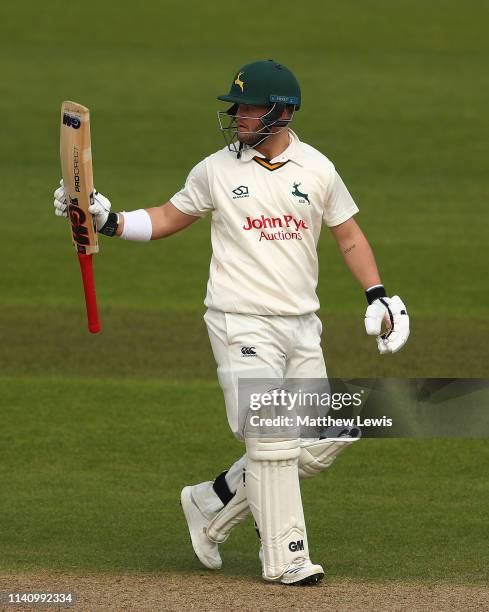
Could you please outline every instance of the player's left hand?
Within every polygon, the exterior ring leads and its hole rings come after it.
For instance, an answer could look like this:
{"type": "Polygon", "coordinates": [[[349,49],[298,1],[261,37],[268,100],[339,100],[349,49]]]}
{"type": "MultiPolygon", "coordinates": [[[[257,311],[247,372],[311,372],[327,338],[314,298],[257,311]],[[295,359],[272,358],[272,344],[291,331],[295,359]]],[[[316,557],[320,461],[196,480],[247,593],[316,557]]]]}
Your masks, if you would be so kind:
{"type": "Polygon", "coordinates": [[[410,332],[409,323],[409,318],[406,307],[398,295],[391,298],[387,297],[378,298],[371,304],[367,308],[365,316],[365,325],[367,334],[377,336],[377,343],[380,354],[394,353],[400,350],[407,341],[410,332]],[[382,322],[384,319],[387,324],[387,330],[383,333],[381,333],[382,322]]]}
{"type": "Polygon", "coordinates": [[[60,216],[67,217],[68,214],[67,209],[68,209],[66,199],[66,195],[65,195],[63,179],[60,179],[60,186],[54,192],[54,211],[56,216],[60,216]]]}

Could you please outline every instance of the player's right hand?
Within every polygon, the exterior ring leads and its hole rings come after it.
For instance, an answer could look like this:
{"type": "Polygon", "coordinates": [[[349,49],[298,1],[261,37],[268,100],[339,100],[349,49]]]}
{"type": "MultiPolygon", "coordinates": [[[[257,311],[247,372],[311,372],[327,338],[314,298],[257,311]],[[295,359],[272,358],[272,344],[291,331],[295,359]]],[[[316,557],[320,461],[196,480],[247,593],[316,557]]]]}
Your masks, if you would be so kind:
{"type": "MultiPolygon", "coordinates": [[[[100,230],[105,224],[108,218],[109,213],[111,209],[111,201],[102,194],[94,189],[94,202],[88,209],[95,219],[97,230],[100,230]]],[[[54,201],[55,215],[60,216],[67,217],[68,213],[68,207],[62,178],[60,182],[60,187],[55,190],[54,195],[54,201]]]]}
{"type": "Polygon", "coordinates": [[[88,211],[92,214],[96,222],[97,232],[104,226],[107,221],[111,208],[111,203],[108,198],[107,198],[99,192],[94,189],[94,200],[93,204],[88,207],[88,211]]]}
{"type": "Polygon", "coordinates": [[[377,335],[377,340],[378,348],[381,355],[391,353],[395,353],[401,349],[407,341],[410,333],[410,324],[406,306],[399,296],[385,297],[376,299],[368,306],[365,317],[365,324],[367,335],[377,335]],[[382,321],[389,319],[388,329],[383,333],[381,333],[382,321]]]}

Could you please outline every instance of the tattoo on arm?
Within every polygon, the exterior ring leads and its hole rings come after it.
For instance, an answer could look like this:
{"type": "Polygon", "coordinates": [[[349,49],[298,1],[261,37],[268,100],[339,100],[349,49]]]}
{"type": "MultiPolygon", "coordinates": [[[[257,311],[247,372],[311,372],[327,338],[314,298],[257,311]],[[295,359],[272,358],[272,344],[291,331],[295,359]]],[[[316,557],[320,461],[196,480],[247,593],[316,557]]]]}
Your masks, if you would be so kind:
{"type": "Polygon", "coordinates": [[[346,248],[343,252],[344,256],[345,255],[355,248],[356,246],[356,244],[352,244],[352,245],[346,248]]]}

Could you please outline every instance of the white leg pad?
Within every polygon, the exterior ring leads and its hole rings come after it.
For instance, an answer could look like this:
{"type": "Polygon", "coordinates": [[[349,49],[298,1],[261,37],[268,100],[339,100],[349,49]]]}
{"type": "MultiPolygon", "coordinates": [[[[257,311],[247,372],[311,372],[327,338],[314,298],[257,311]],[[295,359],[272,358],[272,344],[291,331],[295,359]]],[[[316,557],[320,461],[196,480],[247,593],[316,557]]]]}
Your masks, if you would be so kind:
{"type": "Polygon", "coordinates": [[[309,557],[307,540],[298,475],[298,459],[300,452],[299,440],[295,439],[247,438],[246,492],[249,505],[260,532],[264,556],[263,571],[264,577],[272,580],[279,578],[296,559],[309,557]]]}
{"type": "Polygon", "coordinates": [[[245,487],[241,478],[241,481],[237,488],[234,496],[210,522],[205,533],[209,539],[217,543],[221,543],[225,541],[234,527],[246,519],[249,513],[249,506],[245,487]]]}
{"type": "Polygon", "coordinates": [[[309,442],[301,446],[299,461],[299,478],[304,479],[314,477],[331,465],[339,454],[347,447],[360,438],[358,437],[346,437],[341,439],[326,439],[309,442]]]}
{"type": "MultiPolygon", "coordinates": [[[[309,441],[302,441],[298,463],[298,471],[300,479],[312,478],[331,466],[338,455],[351,444],[360,438],[360,430],[353,430],[349,433],[349,437],[345,437],[340,440],[329,439],[309,441]]],[[[249,506],[245,486],[241,478],[233,498],[210,523],[207,532],[208,537],[213,541],[220,543],[225,541],[233,528],[245,520],[249,512],[249,506]]]]}

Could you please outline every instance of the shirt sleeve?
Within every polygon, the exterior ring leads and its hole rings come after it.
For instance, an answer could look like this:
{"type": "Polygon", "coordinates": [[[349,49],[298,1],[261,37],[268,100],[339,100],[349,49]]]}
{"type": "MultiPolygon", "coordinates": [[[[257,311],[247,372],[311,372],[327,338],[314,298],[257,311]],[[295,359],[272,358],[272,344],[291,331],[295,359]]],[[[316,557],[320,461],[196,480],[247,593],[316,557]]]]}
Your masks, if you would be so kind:
{"type": "Polygon", "coordinates": [[[359,210],[337,171],[333,168],[333,178],[329,187],[323,213],[323,221],[327,226],[332,227],[341,224],[356,214],[359,210]]]}
{"type": "Polygon", "coordinates": [[[182,212],[189,215],[200,217],[204,216],[213,209],[213,205],[210,190],[206,162],[205,158],[195,166],[190,172],[182,189],[170,198],[171,203],[182,212]]]}

